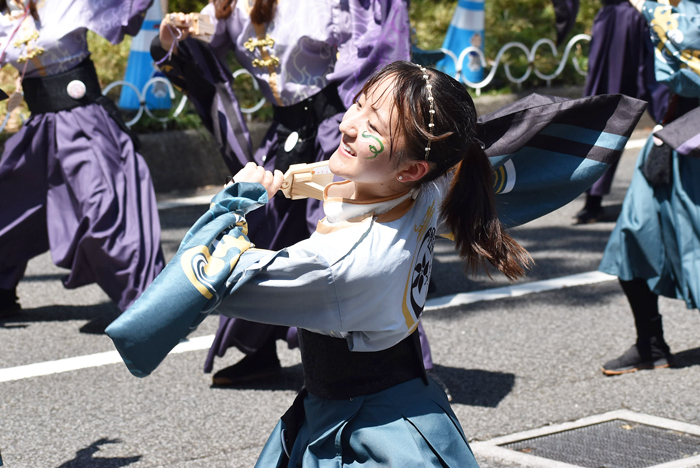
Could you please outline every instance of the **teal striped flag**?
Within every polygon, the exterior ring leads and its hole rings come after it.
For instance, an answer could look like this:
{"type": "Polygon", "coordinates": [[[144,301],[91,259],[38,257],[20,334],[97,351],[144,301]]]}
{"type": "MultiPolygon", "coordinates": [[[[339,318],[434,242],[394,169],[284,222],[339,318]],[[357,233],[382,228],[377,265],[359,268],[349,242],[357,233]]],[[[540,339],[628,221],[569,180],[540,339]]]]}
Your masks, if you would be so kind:
{"type": "Polygon", "coordinates": [[[571,100],[534,94],[479,119],[479,138],[486,144],[486,151],[494,168],[496,201],[499,217],[504,224],[510,227],[522,224],[551,212],[571,201],[593,184],[621,154],[634,128],[645,110],[646,102],[622,95],[600,95],[571,100]]]}

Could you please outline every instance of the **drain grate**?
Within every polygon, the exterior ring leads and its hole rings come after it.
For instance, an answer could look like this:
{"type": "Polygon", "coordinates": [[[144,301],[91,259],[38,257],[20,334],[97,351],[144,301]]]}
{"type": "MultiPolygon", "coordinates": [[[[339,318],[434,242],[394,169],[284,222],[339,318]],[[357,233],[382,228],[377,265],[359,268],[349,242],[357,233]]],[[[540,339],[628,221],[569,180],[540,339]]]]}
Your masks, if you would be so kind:
{"type": "Polygon", "coordinates": [[[622,410],[582,419],[578,421],[551,426],[497,438],[489,441],[471,443],[475,454],[515,462],[531,468],[673,468],[700,467],[700,427],[676,421],[622,410]]]}
{"type": "Polygon", "coordinates": [[[676,431],[620,419],[610,421],[503,445],[502,447],[536,456],[559,461],[588,468],[645,468],[659,464],[700,455],[700,437],[676,431]]]}

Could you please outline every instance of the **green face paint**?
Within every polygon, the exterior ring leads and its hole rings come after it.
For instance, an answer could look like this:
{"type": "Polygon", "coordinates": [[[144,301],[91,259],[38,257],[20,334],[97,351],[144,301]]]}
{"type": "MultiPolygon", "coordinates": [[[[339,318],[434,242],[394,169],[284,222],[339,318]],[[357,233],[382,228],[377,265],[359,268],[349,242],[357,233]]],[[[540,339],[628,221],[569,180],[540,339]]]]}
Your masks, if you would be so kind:
{"type": "Polygon", "coordinates": [[[372,157],[368,157],[365,159],[373,159],[377,157],[384,150],[384,146],[381,140],[378,138],[370,134],[366,131],[363,131],[362,136],[364,138],[371,138],[375,140],[379,143],[381,149],[377,149],[374,145],[370,145],[369,148],[370,152],[374,155],[372,157]]]}

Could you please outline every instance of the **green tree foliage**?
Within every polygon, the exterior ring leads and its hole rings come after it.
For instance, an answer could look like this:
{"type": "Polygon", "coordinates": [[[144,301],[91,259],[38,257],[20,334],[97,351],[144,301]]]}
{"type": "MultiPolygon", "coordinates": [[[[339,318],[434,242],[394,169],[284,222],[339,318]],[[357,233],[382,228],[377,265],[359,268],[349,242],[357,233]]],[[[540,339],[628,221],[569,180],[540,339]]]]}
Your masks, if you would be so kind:
{"type": "Polygon", "coordinates": [[[197,12],[201,11],[208,2],[205,0],[169,0],[168,5],[169,11],[174,12],[197,12]]]}

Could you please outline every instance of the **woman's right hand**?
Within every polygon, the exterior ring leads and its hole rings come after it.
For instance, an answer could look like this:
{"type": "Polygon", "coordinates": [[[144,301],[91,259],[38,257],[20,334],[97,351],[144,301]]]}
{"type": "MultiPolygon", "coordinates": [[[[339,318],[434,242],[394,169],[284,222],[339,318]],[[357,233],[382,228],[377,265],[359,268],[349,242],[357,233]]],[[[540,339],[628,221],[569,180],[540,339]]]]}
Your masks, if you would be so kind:
{"type": "Polygon", "coordinates": [[[173,45],[174,42],[175,44],[174,50],[177,50],[176,43],[187,38],[192,30],[192,18],[191,14],[186,14],[181,12],[179,13],[172,13],[166,14],[164,19],[161,21],[159,33],[159,39],[164,50],[169,51],[173,45]]]}
{"type": "Polygon", "coordinates": [[[268,198],[272,198],[281,187],[284,180],[284,175],[280,170],[275,170],[274,173],[266,170],[262,167],[252,162],[250,162],[233,177],[233,182],[247,182],[260,183],[266,190],[268,194],[268,198]]]}

